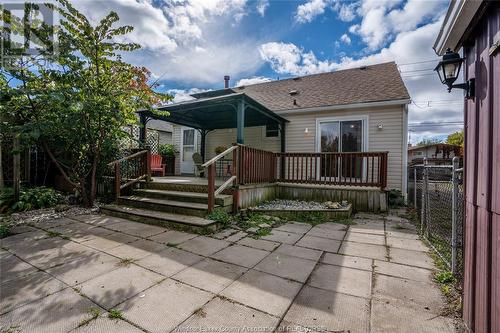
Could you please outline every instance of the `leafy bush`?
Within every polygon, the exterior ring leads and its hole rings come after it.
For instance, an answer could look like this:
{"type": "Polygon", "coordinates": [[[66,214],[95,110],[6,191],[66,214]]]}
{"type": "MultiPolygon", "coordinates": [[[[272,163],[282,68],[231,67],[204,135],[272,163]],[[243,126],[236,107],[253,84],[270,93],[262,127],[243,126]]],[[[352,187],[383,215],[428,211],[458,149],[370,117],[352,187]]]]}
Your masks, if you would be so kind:
{"type": "Polygon", "coordinates": [[[436,282],[440,283],[441,284],[446,284],[453,283],[455,280],[455,278],[452,272],[450,271],[443,271],[436,274],[435,277],[436,282]]]}
{"type": "Polygon", "coordinates": [[[388,194],[388,198],[389,206],[393,208],[396,207],[401,207],[405,205],[404,200],[404,198],[401,192],[401,191],[392,189],[394,190],[390,190],[388,194]]]}
{"type": "Polygon", "coordinates": [[[19,201],[16,202],[14,198],[14,192],[12,188],[7,188],[0,193],[0,212],[16,212],[51,207],[56,205],[62,201],[62,196],[53,189],[45,187],[36,187],[34,188],[21,189],[19,201]]]}
{"type": "Polygon", "coordinates": [[[4,238],[10,235],[10,226],[7,224],[0,224],[0,239],[3,238],[4,238]]]}
{"type": "Polygon", "coordinates": [[[172,144],[161,144],[160,146],[159,144],[158,150],[159,154],[163,156],[175,156],[175,155],[177,152],[172,144]]]}
{"type": "Polygon", "coordinates": [[[208,220],[209,219],[215,221],[222,224],[222,225],[226,226],[230,224],[232,219],[232,216],[224,210],[220,208],[217,208],[211,213],[206,216],[208,220]]]}

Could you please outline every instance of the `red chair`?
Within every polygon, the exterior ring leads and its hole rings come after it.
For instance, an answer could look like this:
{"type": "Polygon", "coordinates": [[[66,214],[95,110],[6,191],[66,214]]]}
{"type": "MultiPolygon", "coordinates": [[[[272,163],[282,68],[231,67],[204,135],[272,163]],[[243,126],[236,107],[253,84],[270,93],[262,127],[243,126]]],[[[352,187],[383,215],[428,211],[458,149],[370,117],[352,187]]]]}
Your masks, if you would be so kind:
{"type": "Polygon", "coordinates": [[[162,158],[161,156],[156,154],[152,154],[151,157],[151,171],[152,173],[156,172],[161,173],[161,176],[165,176],[165,169],[166,165],[162,163],[162,158]]]}

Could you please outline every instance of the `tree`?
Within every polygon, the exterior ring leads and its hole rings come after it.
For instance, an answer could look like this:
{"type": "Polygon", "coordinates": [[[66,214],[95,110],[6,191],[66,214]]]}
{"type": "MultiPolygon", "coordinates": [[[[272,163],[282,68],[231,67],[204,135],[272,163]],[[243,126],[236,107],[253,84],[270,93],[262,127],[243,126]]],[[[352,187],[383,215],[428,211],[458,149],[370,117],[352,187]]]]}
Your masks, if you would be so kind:
{"type": "Polygon", "coordinates": [[[435,144],[443,142],[441,140],[434,138],[432,139],[422,139],[418,144],[417,142],[417,146],[422,146],[435,144]]]}
{"type": "Polygon", "coordinates": [[[455,132],[449,135],[448,136],[446,142],[448,144],[458,145],[462,147],[463,147],[464,143],[464,131],[462,128],[462,130],[455,132]]]}
{"type": "MultiPolygon", "coordinates": [[[[138,44],[117,42],[134,29],[130,26],[113,27],[120,17],[114,12],[110,12],[95,26],[66,0],[59,0],[57,5],[46,5],[61,15],[60,27],[43,24],[32,31],[46,45],[52,46],[51,34],[57,33],[59,50],[55,55],[50,52],[41,52],[38,56],[21,55],[10,67],[2,67],[4,93],[0,97],[5,102],[3,110],[10,131],[20,133],[24,143],[36,142],[40,144],[60,173],[82,198],[85,205],[92,205],[96,197],[98,177],[106,171],[107,165],[116,155],[118,141],[125,136],[124,126],[137,122],[136,110],[149,108],[172,98],[168,95],[158,93],[148,83],[151,74],[145,67],[135,67],[123,61],[120,54],[140,48],[138,44]]],[[[4,11],[2,18],[9,28],[16,29],[23,33],[22,19],[4,11]]],[[[27,11],[37,11],[37,5],[27,4],[27,11]]]]}

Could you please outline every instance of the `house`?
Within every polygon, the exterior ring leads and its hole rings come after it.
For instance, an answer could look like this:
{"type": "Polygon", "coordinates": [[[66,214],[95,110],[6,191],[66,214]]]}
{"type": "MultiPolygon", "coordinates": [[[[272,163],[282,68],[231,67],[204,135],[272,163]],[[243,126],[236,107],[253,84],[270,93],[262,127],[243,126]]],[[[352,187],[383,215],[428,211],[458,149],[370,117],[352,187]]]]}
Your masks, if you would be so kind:
{"type": "Polygon", "coordinates": [[[438,55],[443,55],[443,67],[445,56],[453,70],[447,72],[451,75],[443,80],[449,89],[461,88],[466,90],[466,98],[464,119],[465,127],[464,167],[465,177],[464,264],[463,301],[463,319],[470,331],[478,333],[489,332],[500,332],[500,157],[500,1],[474,1],[452,0],[440,31],[433,48],[438,55]],[[460,67],[463,67],[464,84],[454,84],[454,80],[461,76],[460,67]],[[463,60],[457,53],[462,50],[463,60]]]}
{"type": "MultiPolygon", "coordinates": [[[[187,115],[190,107],[202,103],[218,103],[218,99],[235,97],[242,95],[267,109],[270,120],[263,125],[247,125],[244,129],[244,144],[250,147],[258,148],[273,152],[301,153],[308,152],[388,152],[387,179],[387,188],[406,192],[407,107],[410,97],[395,63],[391,62],[381,64],[256,84],[205,92],[192,95],[195,100],[165,106],[160,109],[169,111],[185,107],[187,115]],[[283,119],[285,128],[279,129],[283,119]]],[[[195,168],[191,157],[194,151],[201,151],[205,161],[215,156],[215,147],[229,147],[238,140],[236,121],[217,125],[207,133],[204,139],[205,150],[202,146],[203,129],[181,125],[183,120],[166,117],[165,120],[179,123],[173,125],[173,144],[180,153],[176,167],[176,174],[193,174],[195,168]]]]}
{"type": "Polygon", "coordinates": [[[408,164],[411,165],[418,164],[422,164],[425,157],[428,164],[437,165],[451,165],[453,157],[457,156],[460,157],[462,156],[462,147],[458,145],[447,144],[443,143],[435,143],[431,144],[413,146],[408,148],[408,164]]]}

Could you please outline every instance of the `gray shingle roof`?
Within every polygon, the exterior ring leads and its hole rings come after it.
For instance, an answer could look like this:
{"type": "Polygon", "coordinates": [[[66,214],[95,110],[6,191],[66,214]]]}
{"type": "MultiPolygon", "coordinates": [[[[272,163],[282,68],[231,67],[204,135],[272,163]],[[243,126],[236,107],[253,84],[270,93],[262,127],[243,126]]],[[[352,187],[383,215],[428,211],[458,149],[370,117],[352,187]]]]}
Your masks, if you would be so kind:
{"type": "Polygon", "coordinates": [[[333,106],[372,102],[409,99],[410,97],[395,63],[390,62],[375,65],[292,78],[228,89],[213,91],[207,94],[194,94],[195,98],[206,97],[213,94],[244,93],[273,111],[329,106],[333,106]],[[292,95],[290,91],[298,92],[292,95]]]}

